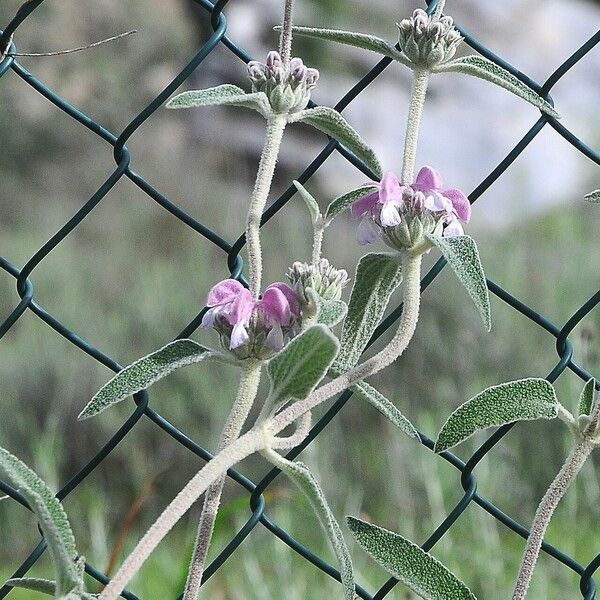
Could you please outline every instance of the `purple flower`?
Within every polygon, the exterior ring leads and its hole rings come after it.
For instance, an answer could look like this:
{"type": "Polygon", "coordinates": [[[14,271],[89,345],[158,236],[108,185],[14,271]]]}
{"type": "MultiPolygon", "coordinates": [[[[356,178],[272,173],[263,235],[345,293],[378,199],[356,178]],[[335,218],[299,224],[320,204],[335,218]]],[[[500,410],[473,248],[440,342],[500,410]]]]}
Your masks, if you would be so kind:
{"type": "Polygon", "coordinates": [[[280,282],[270,285],[265,291],[261,299],[255,300],[247,289],[236,280],[227,279],[214,286],[210,291],[206,303],[209,309],[204,316],[202,324],[205,328],[214,328],[228,339],[230,351],[248,344],[261,334],[266,334],[265,345],[276,352],[283,348],[285,336],[291,329],[300,315],[300,302],[295,292],[287,284],[280,282]]]}
{"type": "Polygon", "coordinates": [[[460,190],[452,188],[444,190],[441,176],[435,169],[426,166],[419,171],[415,183],[409,186],[402,185],[396,175],[390,171],[386,173],[380,183],[370,182],[366,185],[373,184],[377,191],[357,201],[352,208],[353,217],[362,217],[357,233],[358,242],[362,245],[374,242],[381,237],[382,228],[393,228],[416,218],[426,221],[432,221],[436,225],[441,222],[444,228],[442,236],[452,237],[464,234],[462,223],[468,223],[471,213],[470,204],[467,198],[460,190]]]}

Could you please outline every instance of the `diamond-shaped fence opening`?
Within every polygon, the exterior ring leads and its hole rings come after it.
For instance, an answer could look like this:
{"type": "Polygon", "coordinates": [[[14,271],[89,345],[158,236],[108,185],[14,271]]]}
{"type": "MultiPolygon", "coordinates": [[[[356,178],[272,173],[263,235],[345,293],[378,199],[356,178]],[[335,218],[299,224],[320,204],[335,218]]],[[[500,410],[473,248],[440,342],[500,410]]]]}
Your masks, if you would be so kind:
{"type": "MultiPolygon", "coordinates": [[[[5,27],[0,38],[0,50],[6,53],[0,64],[0,77],[11,71],[71,118],[112,147],[115,167],[95,193],[21,268],[0,257],[0,267],[16,280],[17,299],[14,310],[0,325],[0,339],[15,326],[27,311],[33,312],[59,335],[101,364],[117,372],[123,367],[86,340],[86,331],[72,331],[38,303],[31,276],[46,258],[87,219],[93,219],[91,212],[121,179],[126,178],[161,207],[222,251],[224,274],[240,279],[244,265],[240,255],[245,243],[244,236],[228,241],[197,220],[164,195],[151,183],[134,172],[131,167],[132,157],[126,145],[137,131],[195,71],[202,69],[204,61],[220,44],[245,63],[252,58],[227,33],[226,8],[229,0],[219,0],[215,5],[206,0],[192,0],[202,9],[214,32],[168,86],[120,132],[110,132],[56,94],[14,59],[16,34],[32,12],[45,0],[28,0],[5,27]]],[[[340,579],[337,569],[316,556],[268,517],[265,511],[267,506],[264,493],[280,473],[275,469],[258,483],[252,482],[239,472],[231,469],[229,477],[248,491],[251,513],[247,522],[206,570],[205,580],[211,577],[235,551],[259,523],[312,564],[335,579],[340,579]]],[[[427,550],[432,548],[473,502],[523,539],[527,536],[528,530],[477,492],[476,466],[511,429],[510,425],[499,429],[465,463],[447,451],[440,456],[459,470],[464,495],[447,517],[422,546],[427,550]]],[[[555,324],[492,281],[488,281],[490,292],[551,335],[556,340],[557,364],[546,376],[552,383],[568,369],[585,381],[591,376],[584,366],[573,361],[573,347],[569,335],[592,309],[600,302],[600,290],[588,300],[561,326],[555,324]]],[[[151,407],[151,394],[141,392],[135,395],[136,409],[120,428],[71,480],[65,483],[56,496],[61,500],[82,486],[88,476],[131,431],[139,420],[146,419],[202,460],[210,460],[211,454],[168,421],[151,407]]],[[[542,130],[550,126],[571,145],[574,152],[579,152],[600,166],[600,156],[561,123],[543,114],[509,153],[468,196],[473,203],[489,189],[542,130]]],[[[529,86],[552,102],[551,91],[558,81],[600,42],[600,31],[591,37],[541,84],[516,69],[461,29],[467,44],[486,57],[507,69],[529,86]]],[[[580,595],[587,600],[595,598],[594,572],[600,564],[600,554],[587,565],[580,564],[551,545],[544,544],[543,551],[580,576],[580,595]]],[[[312,177],[332,153],[340,153],[358,170],[369,173],[365,167],[336,142],[330,141],[298,178],[303,184],[312,177]]],[[[313,427],[307,439],[289,454],[289,458],[298,456],[336,416],[352,394],[345,391],[313,427]]],[[[393,61],[385,57],[339,101],[335,108],[341,112],[370,85],[393,61]]],[[[380,600],[387,596],[397,582],[392,578],[378,590],[370,592],[357,585],[357,596],[366,600],[380,600]]],[[[265,212],[263,224],[285,207],[296,191],[291,185],[265,212]]],[[[43,539],[15,573],[15,577],[23,576],[37,561],[47,547],[43,539]]],[[[441,258],[423,278],[422,289],[428,288],[446,264],[441,258]]],[[[402,308],[398,306],[375,332],[376,339],[399,318],[402,308]]],[[[187,337],[197,329],[203,316],[201,311],[183,330],[178,337],[187,337]]],[[[17,502],[24,503],[17,491],[0,480],[0,490],[17,502]]],[[[106,583],[107,578],[91,564],[86,564],[86,572],[99,582],[106,583]]],[[[422,433],[423,451],[433,450],[433,442],[422,433]]],[[[0,599],[10,595],[13,588],[5,586],[0,589],[0,599]]],[[[122,597],[134,600],[138,597],[125,591],[122,597]]],[[[433,0],[428,10],[436,8],[433,0]]]]}

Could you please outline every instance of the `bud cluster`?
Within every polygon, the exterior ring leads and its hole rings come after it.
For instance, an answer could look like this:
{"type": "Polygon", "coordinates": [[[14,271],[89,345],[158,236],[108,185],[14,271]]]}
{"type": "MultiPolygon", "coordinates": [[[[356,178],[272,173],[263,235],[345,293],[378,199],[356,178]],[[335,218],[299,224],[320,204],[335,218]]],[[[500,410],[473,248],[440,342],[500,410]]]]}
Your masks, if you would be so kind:
{"type": "Polygon", "coordinates": [[[301,58],[292,58],[289,64],[284,64],[278,51],[272,51],[267,54],[266,64],[256,61],[249,61],[248,66],[248,73],[252,83],[252,92],[264,92],[269,99],[271,106],[276,113],[293,113],[303,110],[309,102],[311,90],[315,87],[319,78],[319,70],[305,66],[301,58]]]}
{"type": "Polygon", "coordinates": [[[349,280],[347,272],[342,269],[337,269],[325,258],[321,258],[317,264],[310,264],[298,262],[293,263],[288,272],[287,276],[291,283],[292,287],[304,305],[310,304],[310,298],[306,292],[307,288],[311,288],[319,297],[326,301],[339,300],[341,297],[343,289],[347,285],[349,280]]]}
{"type": "Polygon", "coordinates": [[[429,16],[423,9],[416,9],[411,17],[403,20],[397,25],[399,30],[399,45],[404,54],[409,58],[411,62],[418,66],[430,68],[449,61],[454,55],[463,38],[453,25],[453,18],[446,16],[440,18],[429,16]]]}

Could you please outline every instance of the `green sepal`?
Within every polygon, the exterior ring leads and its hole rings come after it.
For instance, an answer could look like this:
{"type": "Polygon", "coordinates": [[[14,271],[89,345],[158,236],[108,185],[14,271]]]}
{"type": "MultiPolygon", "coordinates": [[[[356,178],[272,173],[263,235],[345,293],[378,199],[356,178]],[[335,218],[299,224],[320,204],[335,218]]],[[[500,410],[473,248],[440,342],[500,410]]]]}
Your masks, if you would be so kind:
{"type": "Polygon", "coordinates": [[[426,600],[477,600],[473,594],[463,582],[438,560],[415,544],[398,534],[368,523],[353,517],[347,517],[348,525],[356,540],[363,550],[389,573],[408,587],[420,597],[426,600]]]}
{"type": "Polygon", "coordinates": [[[553,419],[557,417],[559,404],[553,387],[546,379],[536,378],[527,378],[490,387],[469,400],[456,409],[450,416],[442,428],[435,443],[434,451],[438,453],[449,449],[464,441],[478,431],[519,421],[543,419],[553,419]]]}
{"type": "Polygon", "coordinates": [[[285,346],[286,347],[268,362],[267,369],[271,382],[271,389],[269,399],[270,403],[276,406],[292,398],[301,400],[307,397],[324,377],[339,351],[339,343],[328,327],[321,325],[311,327],[296,337],[285,346]]]}
{"type": "Polygon", "coordinates": [[[54,566],[56,577],[55,589],[57,597],[66,596],[75,591],[83,591],[83,563],[79,559],[74,537],[67,516],[61,504],[41,478],[25,464],[5,449],[0,448],[0,478],[16,489],[25,499],[36,516],[43,534],[47,541],[49,550],[54,566]]]}
{"type": "Polygon", "coordinates": [[[304,187],[301,183],[295,180],[294,179],[293,183],[306,205],[310,215],[313,226],[319,226],[322,224],[323,218],[320,212],[319,206],[316,200],[304,187]]]}
{"type": "Polygon", "coordinates": [[[355,600],[355,584],[351,557],[340,527],[334,515],[318,482],[306,465],[300,462],[292,462],[282,457],[274,451],[268,451],[264,454],[273,464],[282,470],[298,487],[308,499],[317,517],[328,537],[340,564],[341,583],[344,589],[345,600],[355,600]]]}
{"type": "Polygon", "coordinates": [[[360,357],[373,333],[380,322],[387,307],[391,295],[398,286],[402,279],[401,264],[397,254],[371,253],[362,257],[357,267],[347,315],[344,321],[341,337],[341,349],[335,364],[335,369],[342,373],[351,370],[358,362],[360,357]]]}
{"type": "Polygon", "coordinates": [[[374,152],[362,139],[356,130],[352,128],[340,113],[332,108],[323,106],[319,106],[314,108],[308,109],[289,115],[288,123],[302,122],[310,125],[341,143],[369,168],[378,177],[382,177],[382,167],[374,152]]]}
{"type": "Polygon", "coordinates": [[[397,408],[394,404],[376,389],[367,383],[363,381],[352,386],[351,389],[361,398],[369,403],[379,412],[389,420],[403,432],[413,439],[420,441],[421,439],[416,429],[412,424],[397,408]]]}
{"type": "Polygon", "coordinates": [[[337,215],[353,205],[352,204],[365,197],[378,191],[378,188],[372,185],[367,185],[356,189],[341,196],[332,201],[326,209],[325,220],[328,223],[332,221],[337,215]]]}
{"type": "Polygon", "coordinates": [[[505,89],[528,102],[543,112],[555,118],[561,118],[551,104],[507,70],[486,58],[478,55],[469,55],[439,65],[433,68],[433,72],[439,73],[444,72],[457,72],[476,77],[495,84],[505,89]]]}
{"type": "Polygon", "coordinates": [[[220,355],[189,339],[174,340],[162,348],[136,361],[122,370],[98,391],[80,414],[78,418],[82,420],[96,415],[127,398],[135,393],[147,388],[154,383],[181,367],[199,362],[210,357],[216,357],[220,355]]]}
{"type": "Polygon", "coordinates": [[[271,107],[267,95],[263,92],[246,93],[243,89],[231,84],[225,84],[216,87],[200,90],[187,91],[179,94],[168,101],[166,107],[170,109],[179,109],[221,105],[227,105],[247,108],[255,110],[267,119],[272,113],[271,107]]]}
{"type": "Polygon", "coordinates": [[[594,378],[591,378],[585,385],[582,391],[579,399],[578,408],[578,412],[579,416],[584,415],[589,416],[591,413],[594,405],[595,389],[596,382],[594,378]]]}
{"type": "Polygon", "coordinates": [[[440,250],[473,300],[488,331],[491,329],[491,312],[487,284],[476,243],[470,236],[464,235],[456,237],[447,238],[426,234],[426,238],[440,250]]]}

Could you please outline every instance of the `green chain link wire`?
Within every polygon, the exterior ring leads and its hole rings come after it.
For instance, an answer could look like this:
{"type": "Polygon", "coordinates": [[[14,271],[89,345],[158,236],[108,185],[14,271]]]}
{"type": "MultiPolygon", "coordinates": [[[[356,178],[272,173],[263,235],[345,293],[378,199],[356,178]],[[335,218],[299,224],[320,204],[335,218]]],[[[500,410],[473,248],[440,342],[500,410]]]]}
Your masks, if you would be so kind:
{"type": "MultiPolygon", "coordinates": [[[[57,95],[14,60],[15,45],[12,41],[15,32],[44,0],[28,0],[0,34],[0,55],[7,54],[0,64],[0,77],[10,70],[65,113],[112,146],[116,168],[82,208],[19,269],[0,255],[0,268],[15,278],[20,302],[0,326],[0,340],[29,309],[66,340],[116,373],[124,367],[53,317],[37,302],[30,276],[38,266],[98,205],[122,177],[127,177],[154,201],[225,253],[230,276],[243,281],[243,261],[239,254],[246,242],[243,234],[232,245],[188,214],[131,169],[131,155],[125,144],[131,137],[202,64],[220,43],[245,63],[253,58],[226,35],[227,23],[223,11],[230,0],[219,0],[214,4],[206,0],[192,0],[208,12],[214,33],[164,90],[118,135],[112,133],[57,95]]],[[[259,523],[320,570],[339,580],[339,572],[297,541],[267,516],[264,493],[280,473],[276,468],[258,483],[254,483],[232,468],[227,475],[248,491],[251,514],[246,523],[206,570],[203,581],[209,579],[226,561],[259,523]]],[[[459,470],[464,496],[422,546],[429,551],[452,526],[472,502],[476,504],[519,536],[526,539],[528,530],[477,492],[477,483],[474,472],[477,465],[513,427],[509,425],[498,429],[465,463],[448,451],[439,455],[459,470]]],[[[552,383],[568,369],[585,381],[592,376],[584,367],[573,361],[573,348],[569,336],[582,319],[600,303],[600,290],[587,300],[561,328],[513,296],[488,279],[489,291],[554,337],[559,361],[546,378],[552,383]]],[[[129,418],[80,471],[61,488],[56,496],[61,500],[78,488],[86,478],[131,431],[139,419],[146,418],[205,462],[213,456],[149,406],[149,394],[144,391],[134,395],[136,408],[129,418]]],[[[473,204],[502,175],[545,126],[549,125],[578,151],[600,166],[600,154],[589,147],[572,132],[553,118],[543,114],[508,154],[468,197],[473,204]]],[[[557,82],[600,42],[600,30],[592,36],[540,85],[495,54],[462,28],[458,27],[467,44],[484,56],[505,68],[552,103],[549,93],[557,82]]],[[[580,576],[580,594],[586,600],[595,600],[596,586],[593,576],[600,563],[600,553],[585,567],[550,544],[543,543],[543,551],[580,576]]],[[[302,183],[308,181],[334,151],[340,153],[359,170],[371,178],[369,169],[334,141],[330,141],[297,179],[302,183]]],[[[352,394],[346,390],[315,425],[304,442],[286,456],[291,459],[297,457],[337,415],[352,394]]],[[[390,65],[392,59],[384,58],[338,102],[335,108],[341,112],[390,65]]],[[[291,185],[263,214],[263,226],[290,201],[296,190],[291,185]]],[[[373,595],[357,585],[357,595],[364,600],[383,600],[398,582],[392,577],[373,595]]],[[[12,576],[21,578],[38,560],[47,546],[43,539],[12,576]]],[[[371,344],[398,319],[403,309],[400,304],[375,331],[371,344]]],[[[423,291],[431,284],[447,263],[441,258],[422,280],[423,291]]],[[[176,337],[188,337],[199,327],[205,308],[176,337]]],[[[27,508],[26,503],[18,492],[0,480],[0,490],[27,508]]],[[[86,572],[101,584],[109,580],[90,564],[86,564],[86,572]]],[[[421,433],[422,445],[433,451],[433,441],[421,433]]],[[[0,599],[10,595],[12,588],[5,586],[0,589],[0,599]]],[[[124,591],[121,597],[131,600],[142,600],[130,592],[124,591]]],[[[428,13],[434,10],[438,0],[429,0],[428,13]]]]}

